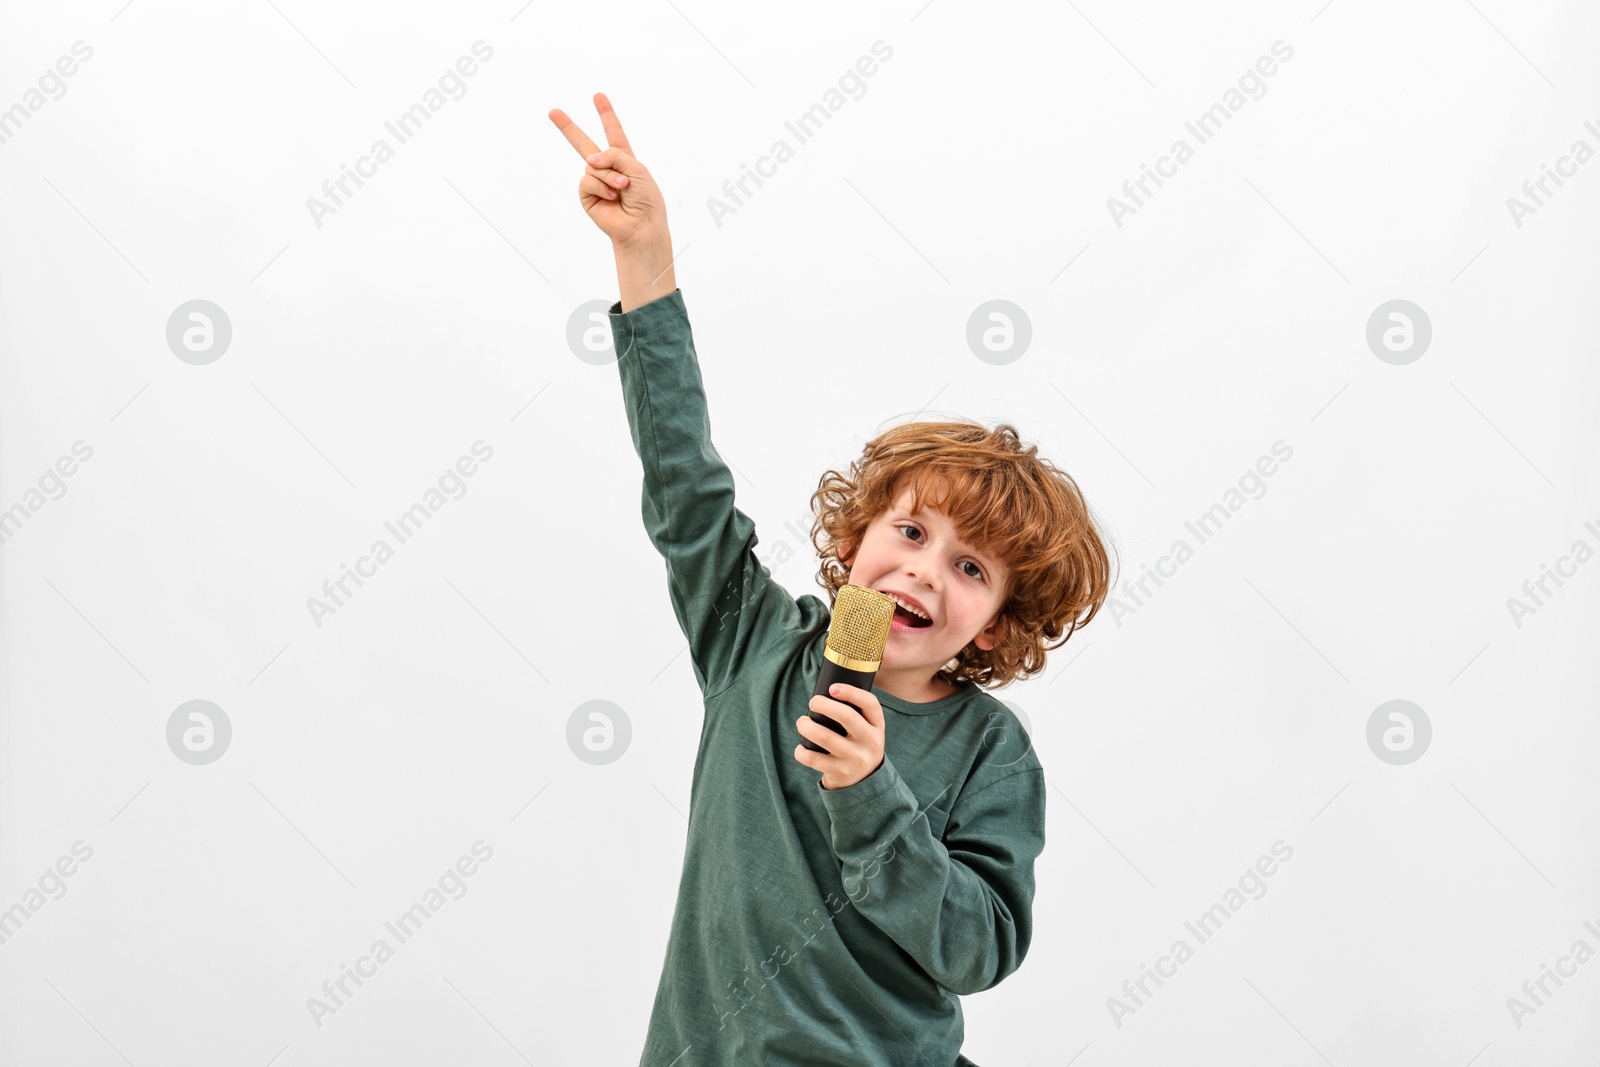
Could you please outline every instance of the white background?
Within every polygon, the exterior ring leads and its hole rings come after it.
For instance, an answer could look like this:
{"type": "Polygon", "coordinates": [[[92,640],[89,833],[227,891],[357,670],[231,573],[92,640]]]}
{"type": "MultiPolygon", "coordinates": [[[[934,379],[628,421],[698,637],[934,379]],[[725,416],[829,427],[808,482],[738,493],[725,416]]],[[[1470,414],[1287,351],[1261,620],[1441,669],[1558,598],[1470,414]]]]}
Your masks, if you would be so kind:
{"type": "Polygon", "coordinates": [[[1142,607],[1103,612],[1034,678],[995,693],[1025,714],[1051,787],[1030,954],[1016,975],[965,1003],[968,1057],[990,1064],[1578,1064],[1600,1054],[1600,961],[1592,959],[1518,1026],[1506,1002],[1580,941],[1600,952],[1595,638],[1600,563],[1587,562],[1518,626],[1506,603],[1581,540],[1600,550],[1600,489],[1594,471],[1600,161],[1590,160],[1518,227],[1505,202],[1582,139],[1600,150],[1600,16],[1589,4],[1541,2],[895,5],[191,4],[5,5],[0,108],[12,108],[81,39],[94,53],[0,148],[0,508],[14,511],[1,548],[0,907],[25,918],[0,947],[0,1062],[7,1064],[634,1064],[642,1047],[679,877],[701,701],[640,512],[640,478],[614,364],[583,361],[566,343],[575,310],[617,297],[609,243],[577,205],[582,162],[545,116],[559,106],[601,140],[591,94],[605,91],[666,197],[716,438],[773,573],[796,595],[819,594],[807,502],[820,474],[911,415],[1009,422],[1080,483],[1131,581],[1281,440],[1294,454],[1142,607]],[[306,1006],[480,840],[494,850],[455,898],[320,1027],[306,1006]],[[306,605],[481,439],[494,451],[453,499],[319,627],[306,605]],[[320,228],[306,206],[481,38],[494,56],[320,228]],[[994,298],[1025,309],[1033,343],[1005,366],[978,360],[965,342],[968,316],[994,298]],[[194,767],[168,748],[168,718],[194,698],[220,705],[234,732],[222,759],[194,767]],[[1380,361],[1365,341],[1368,317],[1393,298],[1425,309],[1433,342],[1406,366],[1380,361]],[[1367,745],[1368,718],[1393,698],[1424,709],[1433,737],[1420,760],[1390,765],[1367,745]],[[203,367],[175,357],[167,319],[192,299],[214,301],[232,324],[230,348],[203,367]],[[632,725],[626,755],[596,767],[568,747],[568,721],[587,700],[613,701],[632,725]],[[1281,839],[1294,854],[1205,945],[1185,930],[1281,839]],[[1185,130],[1278,42],[1294,52],[1206,144],[1185,130]],[[784,125],[824,99],[879,39],[894,52],[804,145],[784,125]],[[1181,137],[1196,153],[1119,228],[1106,204],[1181,137]],[[1196,954],[1119,1026],[1107,1002],[1182,937],[1196,954]],[[796,154],[719,225],[707,204],[781,137],[796,154]],[[93,451],[55,494],[29,495],[80,439],[93,451]],[[81,840],[93,855],[57,884],[47,874],[81,840]]]}

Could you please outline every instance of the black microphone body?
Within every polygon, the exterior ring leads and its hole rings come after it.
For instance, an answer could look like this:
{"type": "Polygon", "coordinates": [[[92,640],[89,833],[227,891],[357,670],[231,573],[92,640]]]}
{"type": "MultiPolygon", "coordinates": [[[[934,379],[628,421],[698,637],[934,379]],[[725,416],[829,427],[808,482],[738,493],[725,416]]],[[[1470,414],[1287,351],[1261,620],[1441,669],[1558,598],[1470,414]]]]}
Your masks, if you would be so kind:
{"type": "MultiPolygon", "coordinates": [[[[829,686],[839,683],[847,684],[869,691],[876,676],[876,669],[868,671],[854,670],[824,658],[822,662],[813,696],[821,695],[845,703],[860,712],[861,708],[850,701],[830,694],[829,686]]],[[[842,736],[846,734],[846,729],[829,716],[811,710],[808,717],[842,736]]],[[[811,751],[824,752],[828,751],[802,735],[801,744],[811,751]]]]}

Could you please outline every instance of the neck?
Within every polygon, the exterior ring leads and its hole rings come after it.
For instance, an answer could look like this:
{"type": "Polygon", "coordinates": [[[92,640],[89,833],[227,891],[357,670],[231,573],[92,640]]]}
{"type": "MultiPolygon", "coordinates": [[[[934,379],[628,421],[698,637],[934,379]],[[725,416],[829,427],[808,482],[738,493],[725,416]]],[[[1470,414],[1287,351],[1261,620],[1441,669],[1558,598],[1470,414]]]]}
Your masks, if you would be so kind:
{"type": "Polygon", "coordinates": [[[910,703],[929,703],[953,694],[958,687],[937,677],[918,679],[908,679],[895,676],[888,672],[880,671],[874,680],[874,687],[889,693],[897,698],[910,703]]]}

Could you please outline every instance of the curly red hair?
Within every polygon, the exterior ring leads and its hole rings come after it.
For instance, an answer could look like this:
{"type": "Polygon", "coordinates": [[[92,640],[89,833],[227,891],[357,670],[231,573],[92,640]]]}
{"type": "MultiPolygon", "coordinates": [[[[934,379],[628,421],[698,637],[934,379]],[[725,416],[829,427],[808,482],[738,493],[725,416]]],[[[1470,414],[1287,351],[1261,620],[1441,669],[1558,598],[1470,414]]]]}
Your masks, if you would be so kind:
{"type": "Polygon", "coordinates": [[[992,430],[973,422],[923,421],[893,427],[867,443],[847,474],[831,470],[822,475],[811,501],[815,517],[810,537],[823,562],[817,579],[833,603],[850,573],[842,558],[852,557],[872,521],[895,502],[907,482],[914,489],[916,508],[926,504],[948,515],[962,540],[1003,560],[1008,570],[1006,597],[999,618],[1003,622],[995,646],[987,652],[970,643],[935,675],[949,684],[965,679],[982,686],[1001,687],[1041,672],[1046,652],[1059,647],[1094,617],[1109,595],[1111,583],[1108,551],[1074,479],[1037,454],[1037,445],[1024,446],[1014,426],[1002,423],[992,430]]]}

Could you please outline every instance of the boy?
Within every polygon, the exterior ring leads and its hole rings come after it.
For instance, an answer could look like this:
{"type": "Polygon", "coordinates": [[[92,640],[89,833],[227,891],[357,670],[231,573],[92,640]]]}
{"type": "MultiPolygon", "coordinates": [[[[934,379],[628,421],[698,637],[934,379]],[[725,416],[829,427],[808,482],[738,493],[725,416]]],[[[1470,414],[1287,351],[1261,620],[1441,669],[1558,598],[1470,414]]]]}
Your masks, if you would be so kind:
{"type": "Polygon", "coordinates": [[[964,1019],[957,995],[989,989],[1020,966],[1032,937],[1033,864],[1044,846],[1045,782],[1041,764],[1013,713],[974,683],[1002,683],[1043,668],[1043,644],[1086,609],[1090,619],[1108,594],[1105,553],[1074,485],[1017,448],[1013,430],[927,422],[891,430],[867,446],[858,481],[829,471],[813,498],[830,602],[846,580],[893,595],[902,602],[872,691],[847,687],[832,698],[812,695],[832,614],[818,597],[792,598],[757,559],[752,521],[734,506],[733,478],[711,444],[707,406],[681,290],[676,287],[662,195],[632,150],[604,94],[594,96],[611,147],[602,152],[557,108],[548,115],[589,164],[579,186],[582,206],[614,243],[621,299],[608,309],[631,434],[643,468],[642,511],[647,533],[667,562],[669,592],[706,705],[691,791],[690,826],[671,932],[640,1067],[804,1067],[973,1063],[960,1054],[964,1019]],[[822,712],[848,730],[843,737],[805,716],[822,712]]]}

